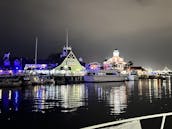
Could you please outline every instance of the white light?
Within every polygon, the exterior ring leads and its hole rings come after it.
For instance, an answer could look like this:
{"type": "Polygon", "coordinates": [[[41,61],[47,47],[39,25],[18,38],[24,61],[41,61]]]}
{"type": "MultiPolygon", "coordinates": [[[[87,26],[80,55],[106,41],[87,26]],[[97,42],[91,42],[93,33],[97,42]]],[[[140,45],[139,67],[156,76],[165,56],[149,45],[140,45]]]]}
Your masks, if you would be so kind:
{"type": "Polygon", "coordinates": [[[66,69],[69,67],[66,65],[63,67],[66,69]]]}
{"type": "Polygon", "coordinates": [[[67,72],[65,70],[61,70],[61,74],[65,74],[67,72]]]}
{"type": "Polygon", "coordinates": [[[119,51],[118,50],[114,50],[113,52],[113,56],[119,56],[119,51]]]}

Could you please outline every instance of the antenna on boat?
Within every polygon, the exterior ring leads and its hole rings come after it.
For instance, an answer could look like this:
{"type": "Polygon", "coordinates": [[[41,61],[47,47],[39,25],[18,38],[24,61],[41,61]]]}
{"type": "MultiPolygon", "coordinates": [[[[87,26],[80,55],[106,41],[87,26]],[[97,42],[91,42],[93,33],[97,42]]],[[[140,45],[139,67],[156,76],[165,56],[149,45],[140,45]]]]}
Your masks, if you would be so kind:
{"type": "Polygon", "coordinates": [[[37,52],[38,42],[38,37],[36,36],[35,42],[36,40],[35,47],[35,64],[37,64],[37,54],[38,56],[37,52]]]}

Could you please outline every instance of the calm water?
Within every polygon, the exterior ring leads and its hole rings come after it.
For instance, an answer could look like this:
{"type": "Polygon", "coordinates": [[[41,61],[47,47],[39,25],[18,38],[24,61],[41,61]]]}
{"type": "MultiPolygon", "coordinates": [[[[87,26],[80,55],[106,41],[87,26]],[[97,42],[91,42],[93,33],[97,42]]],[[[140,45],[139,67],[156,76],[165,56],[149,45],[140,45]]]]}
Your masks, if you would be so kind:
{"type": "Polygon", "coordinates": [[[78,128],[96,124],[104,122],[114,121],[114,120],[127,118],[139,116],[172,111],[172,101],[171,80],[139,80],[139,81],[103,83],[89,83],[83,84],[63,85],[37,86],[33,86],[22,88],[11,88],[13,89],[1,88],[0,91],[0,124],[8,127],[25,128],[46,128],[50,129],[65,128],[78,128]]]}

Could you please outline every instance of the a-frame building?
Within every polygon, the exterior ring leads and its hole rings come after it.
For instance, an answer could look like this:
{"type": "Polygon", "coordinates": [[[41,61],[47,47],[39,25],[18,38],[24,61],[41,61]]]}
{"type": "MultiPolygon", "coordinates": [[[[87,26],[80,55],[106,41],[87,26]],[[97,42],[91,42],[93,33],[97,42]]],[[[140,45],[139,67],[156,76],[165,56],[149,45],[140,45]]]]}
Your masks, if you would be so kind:
{"type": "Polygon", "coordinates": [[[85,72],[85,67],[81,65],[77,58],[76,57],[72,50],[72,47],[68,46],[68,31],[67,33],[66,40],[66,44],[63,49],[63,51],[60,58],[62,59],[62,60],[59,65],[52,70],[52,73],[57,75],[72,76],[84,76],[85,72]]]}

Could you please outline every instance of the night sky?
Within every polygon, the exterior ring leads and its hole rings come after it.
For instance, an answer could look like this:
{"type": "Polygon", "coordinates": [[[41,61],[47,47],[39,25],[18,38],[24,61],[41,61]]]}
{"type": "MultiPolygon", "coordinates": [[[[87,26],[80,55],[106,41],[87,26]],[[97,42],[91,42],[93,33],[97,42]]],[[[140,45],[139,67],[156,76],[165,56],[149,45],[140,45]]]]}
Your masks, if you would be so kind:
{"type": "Polygon", "coordinates": [[[45,59],[52,53],[60,52],[65,43],[65,29],[68,28],[69,32],[69,40],[76,55],[83,58],[86,63],[96,61],[101,62],[105,59],[111,57],[114,49],[119,49],[122,57],[127,61],[132,60],[135,65],[140,65],[148,67],[152,67],[155,69],[162,69],[165,65],[172,69],[172,0],[0,0],[0,55],[2,59],[4,53],[10,51],[13,56],[34,58],[35,37],[38,36],[38,57],[41,59],[45,59]]]}

